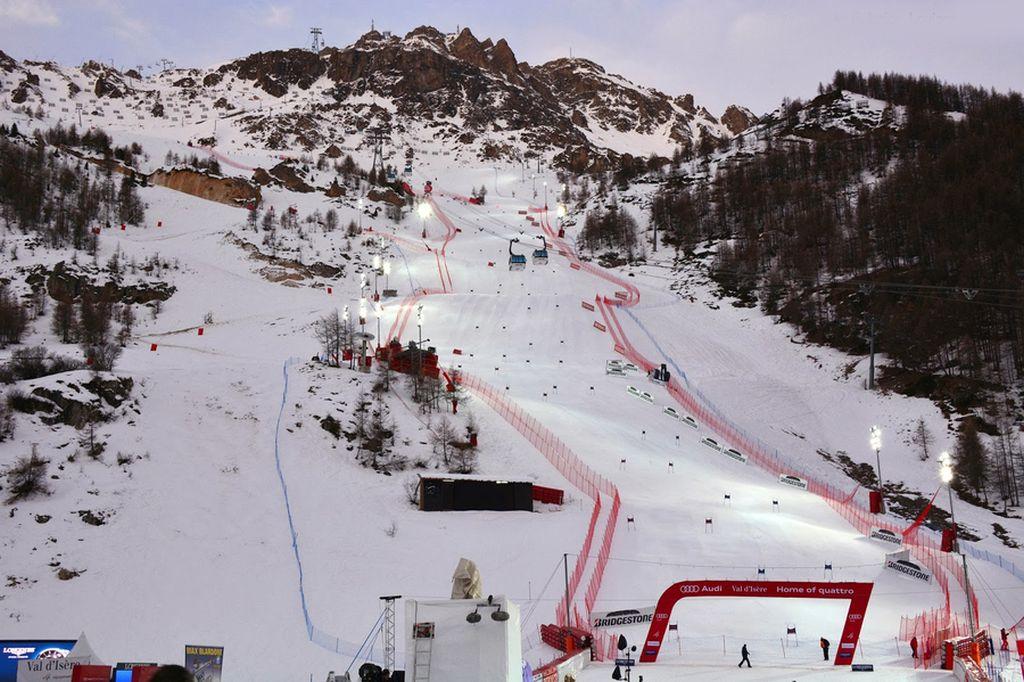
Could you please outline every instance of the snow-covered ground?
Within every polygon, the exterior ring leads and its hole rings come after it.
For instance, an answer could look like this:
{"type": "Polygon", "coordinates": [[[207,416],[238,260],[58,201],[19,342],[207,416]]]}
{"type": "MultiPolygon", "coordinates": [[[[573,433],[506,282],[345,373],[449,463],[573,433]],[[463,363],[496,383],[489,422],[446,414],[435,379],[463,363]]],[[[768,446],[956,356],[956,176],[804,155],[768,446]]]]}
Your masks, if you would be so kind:
{"type": "MultiPolygon", "coordinates": [[[[403,483],[415,470],[384,476],[359,466],[343,440],[334,440],[317,422],[332,413],[345,425],[355,400],[373,378],[347,369],[331,369],[307,360],[318,351],[311,331],[313,320],[358,300],[360,263],[369,262],[362,238],[353,239],[352,262],[337,257],[346,239],[343,232],[310,231],[305,256],[346,267],[339,280],[307,279],[294,286],[268,281],[260,266],[224,236],[244,233],[246,211],[154,187],[140,190],[148,205],[147,226],[103,233],[97,262],[102,263],[116,250],[141,261],[157,253],[180,268],[165,275],[177,289],[156,319],[142,318],[116,372],[134,379],[141,413],[103,425],[110,445],[104,463],[79,459],[53,471],[74,446],[68,429],[50,428],[19,415],[16,440],[0,443],[0,466],[27,452],[27,443],[51,459],[54,495],[17,503],[0,528],[3,575],[19,579],[2,589],[5,632],[12,637],[88,635],[100,656],[110,659],[179,661],[185,642],[225,645],[227,679],[318,679],[350,661],[308,641],[282,483],[286,486],[311,622],[344,643],[360,643],[380,613],[379,594],[445,598],[450,593],[450,576],[460,556],[476,560],[484,579],[484,592],[507,594],[523,606],[524,654],[533,665],[550,658],[552,651],[538,644],[537,627],[554,619],[563,553],[579,552],[593,503],[478,398],[467,404],[481,426],[480,473],[568,489],[568,504],[542,513],[418,513],[406,500],[403,483]],[[82,524],[78,509],[108,512],[103,526],[82,524]],[[84,572],[59,582],[49,562],[84,572]],[[115,451],[139,458],[116,466],[115,451]]],[[[398,226],[362,217],[363,227],[389,232],[398,298],[384,301],[380,330],[386,335],[401,311],[401,299],[419,288],[450,290],[424,299],[424,334],[441,359],[498,387],[513,402],[553,431],[593,469],[619,487],[622,508],[597,611],[650,606],[674,581],[704,578],[821,580],[825,563],[833,565],[832,579],[875,583],[856,659],[886,666],[885,679],[929,679],[934,674],[913,673],[906,643],[895,641],[901,617],[940,605],[942,594],[930,586],[881,569],[888,546],[862,537],[822,500],[699,444],[705,428],[694,430],[668,418],[666,392],[640,377],[609,378],[603,364],[615,355],[609,335],[594,328],[595,314],[580,306],[596,295],[613,296],[613,285],[571,267],[552,250],[549,263],[511,273],[506,267],[509,237],[519,237],[521,253],[540,246],[539,233],[520,215],[532,190],[519,167],[458,165],[438,147],[422,146],[416,159],[416,184],[436,178],[436,205],[461,230],[445,249],[450,285],[440,283],[437,247],[446,230],[436,214],[422,222],[414,213],[398,226]],[[485,207],[465,205],[451,196],[485,184],[492,192],[485,207]],[[654,394],[653,406],[626,393],[632,384],[654,394]]],[[[868,427],[880,423],[885,433],[883,474],[929,496],[938,486],[934,461],[920,462],[909,443],[909,428],[923,417],[937,436],[936,450],[950,446],[945,422],[930,402],[864,392],[861,368],[847,378],[841,369],[852,359],[828,349],[792,343],[793,332],[752,310],[718,304],[709,290],[696,287],[693,300],[668,292],[663,269],[652,266],[619,275],[636,282],[642,302],[620,318],[632,342],[650,358],[669,357],[721,410],[808,470],[847,489],[853,484],[815,452],[845,450],[854,461],[874,461],[867,444],[868,427]]],[[[845,604],[799,600],[692,600],[672,614],[684,636],[667,640],[660,663],[640,671],[646,679],[732,679],[740,645],[749,644],[756,668],[741,673],[749,679],[841,679],[847,675],[819,661],[818,636],[839,643],[845,604]],[[799,647],[785,640],[788,625],[799,631],[799,647]]],[[[1010,626],[1021,614],[1024,584],[996,566],[972,560],[984,623],[1010,626]]],[[[273,189],[264,193],[279,214],[294,204],[301,218],[314,210],[339,209],[340,225],[360,219],[351,201],[273,189]]],[[[430,456],[425,418],[391,397],[402,452],[411,459],[430,456]]],[[[157,162],[169,148],[182,153],[186,134],[111,126],[118,144],[138,138],[157,162]]],[[[1020,553],[1004,547],[987,533],[994,516],[960,504],[957,518],[984,536],[980,545],[1024,565],[1020,553]]],[[[246,165],[266,164],[273,153],[225,146],[220,151],[246,165]]],[[[29,340],[78,357],[78,347],[59,348],[41,318],[29,340]]],[[[1015,538],[1024,536],[1019,519],[998,519],[1015,538]]],[[[597,666],[581,679],[608,679],[609,670],[597,666]]],[[[622,632],[639,645],[646,629],[635,627],[622,632]]],[[[376,333],[378,318],[372,312],[366,330],[376,333]]]]}

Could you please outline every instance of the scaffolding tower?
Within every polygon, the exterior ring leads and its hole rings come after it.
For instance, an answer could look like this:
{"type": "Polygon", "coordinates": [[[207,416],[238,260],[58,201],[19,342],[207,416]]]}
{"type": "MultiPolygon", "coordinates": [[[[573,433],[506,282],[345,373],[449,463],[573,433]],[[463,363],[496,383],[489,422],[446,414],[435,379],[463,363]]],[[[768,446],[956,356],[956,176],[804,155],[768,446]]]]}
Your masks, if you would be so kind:
{"type": "Polygon", "coordinates": [[[395,601],[401,598],[401,595],[390,595],[379,597],[384,603],[384,617],[382,625],[383,637],[383,667],[392,672],[395,672],[395,657],[396,653],[395,630],[395,601]]]}

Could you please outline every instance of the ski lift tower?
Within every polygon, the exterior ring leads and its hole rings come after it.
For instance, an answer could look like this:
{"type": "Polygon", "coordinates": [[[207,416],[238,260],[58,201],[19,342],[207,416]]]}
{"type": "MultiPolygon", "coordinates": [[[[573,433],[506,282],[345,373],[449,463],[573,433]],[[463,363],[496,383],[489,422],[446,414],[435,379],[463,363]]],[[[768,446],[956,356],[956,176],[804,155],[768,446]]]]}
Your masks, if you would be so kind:
{"type": "Polygon", "coordinates": [[[383,646],[383,667],[392,672],[395,672],[395,654],[396,650],[395,639],[395,601],[401,598],[401,595],[388,595],[379,597],[384,603],[384,616],[382,627],[384,639],[383,646]]]}
{"type": "Polygon", "coordinates": [[[369,129],[369,139],[373,146],[373,159],[371,167],[378,175],[384,171],[384,161],[382,152],[384,143],[387,141],[385,131],[379,126],[369,129]]]}
{"type": "Polygon", "coordinates": [[[325,47],[322,38],[322,29],[319,27],[313,27],[309,30],[312,36],[312,42],[311,51],[316,54],[317,54],[325,47]]]}

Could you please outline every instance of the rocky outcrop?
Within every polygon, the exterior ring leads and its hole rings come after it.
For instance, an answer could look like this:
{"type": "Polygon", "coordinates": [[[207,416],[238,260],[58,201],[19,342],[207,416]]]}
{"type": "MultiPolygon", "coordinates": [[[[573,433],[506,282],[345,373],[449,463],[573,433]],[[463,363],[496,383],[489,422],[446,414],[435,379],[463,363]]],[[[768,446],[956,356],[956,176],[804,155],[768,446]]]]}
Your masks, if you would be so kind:
{"type": "Polygon", "coordinates": [[[314,191],[313,187],[306,183],[304,179],[300,177],[294,168],[288,162],[282,162],[270,169],[269,174],[289,190],[306,193],[314,191]]]}
{"type": "Polygon", "coordinates": [[[17,66],[17,62],[12,58],[1,50],[0,51],[0,70],[9,73],[13,72],[17,66]]]}
{"type": "Polygon", "coordinates": [[[286,94],[290,85],[296,85],[303,89],[308,89],[316,79],[326,72],[326,64],[319,56],[303,49],[294,48],[289,50],[255,53],[243,59],[221,67],[219,71],[222,75],[230,71],[235,71],[238,79],[255,81],[256,85],[275,97],[280,97],[286,94]]]}
{"type": "Polygon", "coordinates": [[[393,190],[389,189],[382,191],[375,189],[371,189],[367,194],[367,198],[369,201],[390,203],[395,206],[404,206],[404,199],[397,194],[393,190]]]}
{"type": "Polygon", "coordinates": [[[758,119],[749,109],[735,105],[730,105],[719,121],[734,135],[738,135],[757,123],[758,119]]]}
{"type": "Polygon", "coordinates": [[[105,422],[113,418],[112,408],[118,407],[130,398],[134,383],[130,377],[118,377],[99,373],[86,382],[58,379],[55,386],[36,386],[15,406],[19,411],[37,416],[46,425],[62,424],[78,428],[86,424],[105,422]]]}
{"type": "Polygon", "coordinates": [[[205,199],[227,204],[241,206],[253,201],[260,202],[261,195],[260,188],[241,178],[221,178],[213,177],[201,172],[189,169],[175,169],[169,171],[157,170],[148,177],[152,184],[166,187],[205,199]]]}
{"type": "Polygon", "coordinates": [[[128,285],[119,284],[111,281],[96,283],[94,276],[80,267],[71,266],[62,261],[48,269],[40,265],[26,277],[26,282],[34,288],[44,286],[51,299],[66,302],[75,302],[87,291],[94,300],[104,302],[117,302],[129,304],[145,304],[154,301],[166,301],[175,293],[175,287],[163,282],[145,282],[128,285]]]}

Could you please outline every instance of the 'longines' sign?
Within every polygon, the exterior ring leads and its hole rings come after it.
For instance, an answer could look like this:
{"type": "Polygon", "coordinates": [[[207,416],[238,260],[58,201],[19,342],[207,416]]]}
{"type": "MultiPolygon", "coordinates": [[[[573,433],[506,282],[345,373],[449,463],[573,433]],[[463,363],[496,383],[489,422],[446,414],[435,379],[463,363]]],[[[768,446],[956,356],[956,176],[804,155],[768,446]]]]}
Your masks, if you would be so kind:
{"type": "Polygon", "coordinates": [[[591,615],[593,628],[605,628],[641,624],[650,624],[652,621],[655,607],[653,606],[643,608],[619,610],[608,612],[594,612],[591,615]]]}

